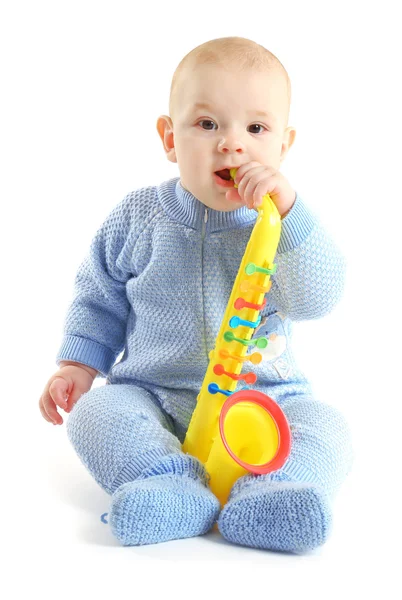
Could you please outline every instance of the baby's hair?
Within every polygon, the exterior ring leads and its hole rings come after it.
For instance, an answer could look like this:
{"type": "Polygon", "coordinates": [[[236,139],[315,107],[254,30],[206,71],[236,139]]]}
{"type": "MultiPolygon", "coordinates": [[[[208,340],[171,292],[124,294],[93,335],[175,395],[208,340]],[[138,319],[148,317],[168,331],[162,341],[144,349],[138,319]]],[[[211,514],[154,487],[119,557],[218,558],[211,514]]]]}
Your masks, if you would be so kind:
{"type": "Polygon", "coordinates": [[[204,43],[191,50],[181,61],[173,74],[170,92],[169,107],[170,115],[172,115],[174,93],[180,74],[187,68],[202,64],[208,64],[223,66],[235,67],[240,70],[253,69],[258,71],[279,72],[284,78],[287,87],[288,105],[290,108],[291,94],[291,84],[287,71],[277,57],[264,47],[249,39],[240,37],[225,37],[211,40],[204,43]]]}

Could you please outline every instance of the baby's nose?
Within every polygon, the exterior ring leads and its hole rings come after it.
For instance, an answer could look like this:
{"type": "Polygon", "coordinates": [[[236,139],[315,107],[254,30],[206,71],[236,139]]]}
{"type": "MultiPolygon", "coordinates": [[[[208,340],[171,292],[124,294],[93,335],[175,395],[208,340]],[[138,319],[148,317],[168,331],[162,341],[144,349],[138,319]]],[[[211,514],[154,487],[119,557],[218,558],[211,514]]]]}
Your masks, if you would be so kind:
{"type": "Polygon", "coordinates": [[[234,152],[239,153],[243,153],[245,150],[244,145],[241,141],[233,139],[226,138],[224,139],[223,139],[219,142],[218,147],[219,151],[226,153],[234,152]]]}

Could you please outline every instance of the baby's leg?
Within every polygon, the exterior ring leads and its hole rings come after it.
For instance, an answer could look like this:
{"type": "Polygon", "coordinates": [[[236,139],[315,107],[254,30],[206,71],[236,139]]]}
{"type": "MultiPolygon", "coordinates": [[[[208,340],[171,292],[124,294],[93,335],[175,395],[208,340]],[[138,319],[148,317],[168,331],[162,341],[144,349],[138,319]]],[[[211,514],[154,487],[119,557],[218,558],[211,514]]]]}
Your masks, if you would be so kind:
{"type": "Polygon", "coordinates": [[[203,534],[211,528],[219,514],[219,503],[207,486],[207,475],[203,466],[197,459],[181,452],[181,444],[173,432],[173,422],[165,415],[157,401],[148,391],[136,386],[114,384],[95,388],[82,396],[72,410],[67,427],[69,438],[81,459],[95,479],[105,491],[113,495],[109,519],[114,534],[125,545],[146,544],[203,534]]]}
{"type": "Polygon", "coordinates": [[[233,487],[230,497],[219,518],[219,528],[223,536],[231,542],[253,547],[296,552],[303,552],[323,544],[328,537],[332,519],[330,501],[349,471],[352,463],[352,452],[349,431],[343,416],[334,408],[304,396],[290,396],[281,403],[281,407],[286,415],[291,428],[292,436],[291,453],[283,468],[270,474],[260,476],[248,475],[238,480],[233,487]]]}

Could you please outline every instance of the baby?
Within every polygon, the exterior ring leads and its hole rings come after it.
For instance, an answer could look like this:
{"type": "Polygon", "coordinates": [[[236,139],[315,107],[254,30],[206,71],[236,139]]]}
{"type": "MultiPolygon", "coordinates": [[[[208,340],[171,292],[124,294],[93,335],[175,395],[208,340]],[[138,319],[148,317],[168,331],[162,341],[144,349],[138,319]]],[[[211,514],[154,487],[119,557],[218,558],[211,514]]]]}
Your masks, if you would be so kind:
{"type": "Polygon", "coordinates": [[[204,534],[217,522],[220,533],[230,542],[258,548],[301,553],[325,543],[332,523],[332,498],[350,469],[352,457],[349,430],[340,412],[314,398],[308,382],[296,365],[290,345],[292,321],[320,318],[330,312],[342,296],[345,264],[340,253],[298,193],[279,170],[295,138],[295,130],[288,126],[290,87],[289,77],[279,60],[265,48],[245,38],[231,37],[208,41],[187,54],[176,69],[171,86],[169,116],[158,117],[157,128],[168,160],[177,163],[180,177],[131,192],[113,210],[93,239],[89,254],[78,270],[74,297],[66,317],[65,334],[57,358],[58,370],[48,381],[39,402],[43,418],[54,424],[63,424],[58,408],[68,413],[67,433],[78,455],[100,486],[112,496],[108,522],[114,535],[124,545],[149,544],[204,534]],[[257,215],[255,209],[268,192],[282,217],[281,235],[276,258],[277,272],[273,277],[258,332],[270,340],[262,362],[253,368],[258,378],[255,388],[274,398],[286,415],[292,434],[291,453],[281,469],[265,475],[247,475],[237,480],[223,509],[208,486],[208,474],[199,460],[181,450],[229,296],[257,215]],[[90,389],[96,375],[106,376],[106,385],[90,389]],[[237,168],[235,183],[229,179],[229,168],[237,168]]]}

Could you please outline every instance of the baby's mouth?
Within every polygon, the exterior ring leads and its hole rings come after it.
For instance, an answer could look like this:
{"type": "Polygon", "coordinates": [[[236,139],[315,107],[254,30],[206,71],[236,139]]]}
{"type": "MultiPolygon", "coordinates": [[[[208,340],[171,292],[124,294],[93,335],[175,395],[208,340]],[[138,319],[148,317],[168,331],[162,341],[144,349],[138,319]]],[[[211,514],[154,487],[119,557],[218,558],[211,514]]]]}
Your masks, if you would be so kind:
{"type": "Polygon", "coordinates": [[[233,188],[234,186],[234,182],[230,175],[229,169],[223,169],[218,171],[214,172],[214,179],[215,181],[220,187],[225,188],[233,188]]]}
{"type": "Polygon", "coordinates": [[[215,172],[218,176],[227,181],[229,181],[231,180],[230,171],[229,169],[223,169],[215,172]]]}

